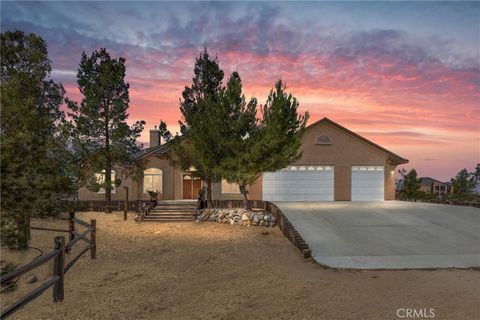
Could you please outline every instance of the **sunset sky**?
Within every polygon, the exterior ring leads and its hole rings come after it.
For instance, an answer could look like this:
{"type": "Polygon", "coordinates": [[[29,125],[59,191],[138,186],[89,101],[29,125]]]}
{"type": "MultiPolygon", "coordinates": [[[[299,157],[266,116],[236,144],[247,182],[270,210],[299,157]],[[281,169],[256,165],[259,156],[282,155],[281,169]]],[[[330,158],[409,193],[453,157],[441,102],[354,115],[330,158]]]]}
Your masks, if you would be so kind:
{"type": "Polygon", "coordinates": [[[1,31],[17,29],[38,34],[46,40],[53,65],[52,77],[63,84],[69,97],[79,101],[81,97],[76,87],[76,74],[81,53],[104,47],[113,55],[126,57],[127,80],[130,84],[130,122],[141,119],[148,122],[141,141],[148,142],[148,130],[163,119],[176,131],[179,117],[178,100],[184,87],[192,82],[194,60],[204,46],[219,58],[220,64],[227,75],[236,69],[242,78],[246,97],[255,96],[262,104],[276,79],[283,79],[292,93],[299,99],[301,109],[310,111],[310,123],[325,116],[410,160],[407,169],[416,168],[420,176],[428,176],[447,181],[465,166],[471,171],[480,159],[480,3],[456,2],[452,3],[430,2],[238,2],[234,3],[220,2],[2,2],[1,7],[1,31]]]}

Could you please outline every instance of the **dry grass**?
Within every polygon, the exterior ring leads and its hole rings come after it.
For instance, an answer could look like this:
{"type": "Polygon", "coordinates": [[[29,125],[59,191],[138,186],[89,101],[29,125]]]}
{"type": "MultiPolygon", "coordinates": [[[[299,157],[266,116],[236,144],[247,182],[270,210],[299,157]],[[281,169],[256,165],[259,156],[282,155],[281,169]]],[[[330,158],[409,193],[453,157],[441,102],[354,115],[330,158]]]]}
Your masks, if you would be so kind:
{"type": "MultiPolygon", "coordinates": [[[[325,269],[311,261],[304,261],[298,251],[274,228],[251,227],[247,228],[215,223],[134,223],[132,214],[125,223],[120,214],[84,213],[78,215],[85,220],[97,218],[97,260],[90,260],[89,253],[82,257],[66,276],[65,301],[53,304],[51,289],[11,318],[20,319],[238,319],[397,319],[395,313],[398,308],[435,308],[435,319],[478,319],[480,294],[480,272],[473,270],[394,271],[344,271],[325,269]]],[[[34,230],[32,244],[46,251],[53,247],[53,238],[57,233],[34,230]]],[[[2,295],[2,308],[39,284],[25,284],[25,277],[21,278],[17,292],[2,295]]],[[[24,262],[37,254],[35,251],[24,254],[3,251],[1,257],[24,262]]],[[[36,220],[31,225],[66,227],[66,221],[36,220]]],[[[35,272],[42,282],[50,275],[52,267],[49,263],[43,270],[35,272]]]]}

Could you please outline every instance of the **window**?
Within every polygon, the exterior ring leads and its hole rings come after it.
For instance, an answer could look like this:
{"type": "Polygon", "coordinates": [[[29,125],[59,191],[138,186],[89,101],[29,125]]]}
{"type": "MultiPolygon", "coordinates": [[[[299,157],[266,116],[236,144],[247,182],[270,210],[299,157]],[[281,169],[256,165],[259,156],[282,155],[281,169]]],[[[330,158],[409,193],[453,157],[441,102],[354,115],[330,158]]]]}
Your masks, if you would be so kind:
{"type": "MultiPolygon", "coordinates": [[[[103,185],[105,182],[105,170],[102,170],[102,173],[99,173],[95,174],[95,177],[96,181],[99,185],[103,185]]],[[[115,185],[115,179],[116,179],[114,170],[112,170],[111,173],[111,184],[112,186],[111,193],[114,194],[116,190],[115,185]]],[[[104,194],[105,192],[105,188],[101,187],[97,193],[104,194]]]]}
{"type": "Polygon", "coordinates": [[[221,186],[221,193],[226,194],[236,194],[240,193],[239,186],[236,184],[232,183],[228,183],[226,180],[222,179],[221,186]]]}
{"type": "Polygon", "coordinates": [[[383,171],[384,169],[384,167],[382,166],[352,166],[352,171],[383,171]]]}
{"type": "Polygon", "coordinates": [[[157,191],[161,193],[163,193],[163,172],[161,169],[153,168],[149,168],[144,171],[143,186],[143,190],[144,194],[147,194],[149,190],[150,191],[157,191]]]}
{"type": "Polygon", "coordinates": [[[329,136],[325,134],[320,134],[316,139],[316,144],[319,145],[331,145],[332,143],[332,142],[329,136]]]}

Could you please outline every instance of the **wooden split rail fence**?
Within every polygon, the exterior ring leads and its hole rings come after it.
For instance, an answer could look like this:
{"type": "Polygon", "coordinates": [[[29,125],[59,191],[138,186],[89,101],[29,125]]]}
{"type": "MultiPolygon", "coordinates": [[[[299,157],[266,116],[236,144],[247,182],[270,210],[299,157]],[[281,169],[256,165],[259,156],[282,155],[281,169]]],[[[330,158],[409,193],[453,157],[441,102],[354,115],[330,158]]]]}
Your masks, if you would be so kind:
{"type": "Polygon", "coordinates": [[[40,286],[34,289],[20,299],[3,310],[2,310],[0,318],[5,319],[24,306],[38,297],[48,289],[53,286],[53,301],[56,303],[64,300],[64,289],[65,275],[81,256],[90,250],[91,259],[96,259],[96,219],[91,219],[90,224],[79,219],[75,219],[75,213],[71,212],[69,216],[69,230],[49,228],[31,227],[31,229],[61,232],[68,232],[69,236],[69,242],[65,244],[65,237],[62,236],[54,238],[54,250],[48,253],[42,255],[31,262],[22,266],[7,274],[1,276],[0,280],[1,286],[10,283],[26,273],[35,269],[54,259],[53,268],[53,277],[50,278],[40,286]],[[74,246],[81,241],[86,242],[88,245],[84,248],[66,264],[65,254],[70,254],[74,246]],[[84,232],[80,233],[76,231],[76,224],[85,228],[84,232]]]}

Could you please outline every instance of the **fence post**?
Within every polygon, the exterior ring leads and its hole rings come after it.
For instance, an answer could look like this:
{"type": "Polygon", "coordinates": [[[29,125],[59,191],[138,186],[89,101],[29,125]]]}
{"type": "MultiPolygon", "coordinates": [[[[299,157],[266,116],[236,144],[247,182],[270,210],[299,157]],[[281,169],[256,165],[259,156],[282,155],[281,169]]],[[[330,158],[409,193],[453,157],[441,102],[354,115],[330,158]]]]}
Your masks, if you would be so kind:
{"type": "Polygon", "coordinates": [[[91,229],[90,246],[91,246],[90,251],[91,255],[91,259],[96,259],[96,221],[97,220],[93,219],[91,221],[91,229]]]}
{"type": "Polygon", "coordinates": [[[129,189],[128,187],[124,187],[126,192],[126,196],[124,208],[124,218],[122,219],[127,220],[128,203],[129,193],[129,189]]]}
{"type": "Polygon", "coordinates": [[[75,237],[74,230],[75,232],[75,225],[74,221],[75,217],[75,213],[74,211],[70,211],[69,214],[69,241],[72,241],[75,237]]]}
{"type": "Polygon", "coordinates": [[[63,301],[64,297],[64,278],[65,256],[65,237],[61,236],[62,237],[55,237],[55,250],[60,249],[60,253],[55,257],[54,266],[54,276],[58,276],[60,278],[54,283],[53,290],[53,301],[56,303],[60,301],[63,301]]]}

